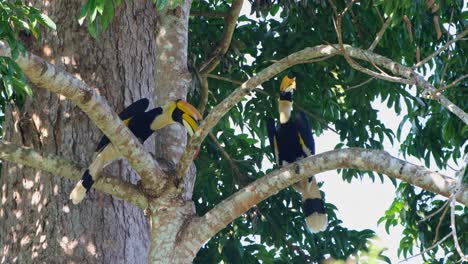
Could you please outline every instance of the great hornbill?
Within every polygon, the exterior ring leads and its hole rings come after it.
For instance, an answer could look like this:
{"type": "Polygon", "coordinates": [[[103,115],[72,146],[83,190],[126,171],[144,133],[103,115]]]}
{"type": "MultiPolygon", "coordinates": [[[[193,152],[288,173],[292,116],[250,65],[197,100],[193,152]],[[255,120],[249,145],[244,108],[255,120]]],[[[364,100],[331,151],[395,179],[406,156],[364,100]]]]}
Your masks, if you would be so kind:
{"type": "MultiPolygon", "coordinates": [[[[296,82],[294,77],[292,78],[285,76],[281,82],[280,91],[279,107],[280,123],[277,127],[273,118],[269,118],[267,122],[267,128],[269,137],[270,145],[275,157],[276,162],[280,167],[287,164],[306,157],[315,154],[315,143],[310,125],[304,112],[297,113],[295,117],[291,119],[291,114],[293,102],[293,93],[296,88],[296,82]]],[[[307,225],[310,231],[314,233],[326,230],[328,221],[322,197],[315,178],[316,177],[312,176],[293,185],[296,190],[302,194],[302,209],[305,216],[307,225]]]]}
{"type": "MultiPolygon", "coordinates": [[[[181,100],[171,101],[167,103],[164,107],[159,107],[146,111],[149,104],[148,99],[144,98],[133,103],[124,109],[119,115],[120,119],[124,122],[136,137],[142,142],[151,136],[153,132],[166,126],[177,122],[183,125],[186,129],[190,136],[192,136],[202,118],[200,113],[191,105],[185,101],[181,100]]],[[[121,156],[106,136],[103,136],[97,146],[92,163],[84,173],[82,177],[70,194],[70,198],[75,205],[81,202],[99,176],[103,168],[121,156]]]]}

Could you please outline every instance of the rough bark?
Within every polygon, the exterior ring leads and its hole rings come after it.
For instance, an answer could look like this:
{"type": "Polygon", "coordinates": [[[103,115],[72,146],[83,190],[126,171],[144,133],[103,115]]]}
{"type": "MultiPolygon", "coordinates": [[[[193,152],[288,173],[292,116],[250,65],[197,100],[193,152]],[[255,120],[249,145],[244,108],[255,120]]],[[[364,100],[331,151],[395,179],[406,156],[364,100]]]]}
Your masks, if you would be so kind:
{"type": "MultiPolygon", "coordinates": [[[[194,256],[182,259],[178,249],[179,242],[179,234],[187,220],[195,215],[195,207],[193,201],[191,200],[195,181],[195,166],[191,166],[184,178],[184,182],[179,185],[179,179],[174,175],[175,166],[179,161],[185,149],[187,138],[186,130],[181,125],[175,124],[159,130],[155,133],[156,145],[156,157],[165,161],[168,166],[169,175],[175,184],[170,186],[163,196],[150,203],[151,242],[148,263],[191,263],[194,256]]],[[[156,49],[155,62],[156,66],[155,79],[156,84],[155,93],[155,100],[158,105],[173,99],[185,99],[188,87],[192,81],[187,66],[188,34],[188,22],[191,0],[183,1],[174,9],[169,8],[171,3],[158,15],[156,31],[156,49]]]]}
{"type": "MultiPolygon", "coordinates": [[[[52,177],[47,173],[5,161],[0,179],[1,196],[0,227],[0,263],[143,263],[147,261],[149,245],[149,227],[140,209],[111,196],[93,190],[82,204],[74,207],[67,199],[74,182],[58,177],[52,177]]],[[[103,87],[99,91],[118,112],[126,105],[142,97],[151,98],[154,84],[153,70],[155,57],[153,22],[155,10],[149,1],[137,1],[123,2],[108,30],[96,40],[92,39],[86,29],[79,26],[76,20],[82,1],[58,0],[51,4],[35,0],[34,5],[47,12],[59,25],[57,33],[45,33],[42,43],[32,45],[26,41],[29,50],[79,77],[92,86],[103,87]]],[[[97,141],[103,135],[76,106],[69,101],[46,90],[37,88],[22,108],[9,106],[4,125],[4,139],[19,145],[32,147],[36,150],[68,157],[89,164],[97,141]]],[[[126,162],[117,162],[105,171],[136,184],[137,178],[126,162]]]]}

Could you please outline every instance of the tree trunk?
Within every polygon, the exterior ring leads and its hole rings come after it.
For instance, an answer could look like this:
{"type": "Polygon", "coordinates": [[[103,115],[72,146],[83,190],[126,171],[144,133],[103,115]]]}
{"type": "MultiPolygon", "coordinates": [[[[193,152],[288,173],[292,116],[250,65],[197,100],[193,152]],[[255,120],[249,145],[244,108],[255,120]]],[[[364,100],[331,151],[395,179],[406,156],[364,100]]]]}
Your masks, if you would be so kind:
{"type": "MultiPolygon", "coordinates": [[[[80,204],[75,206],[69,202],[68,195],[75,183],[37,170],[10,163],[4,162],[0,179],[1,195],[0,222],[0,263],[146,263],[150,244],[148,222],[138,208],[113,197],[92,190],[86,199],[80,204]]],[[[101,93],[118,112],[125,106],[143,97],[153,98],[155,58],[155,9],[150,1],[139,0],[122,2],[109,28],[95,40],[89,34],[86,28],[78,25],[77,20],[82,1],[58,0],[44,6],[42,1],[33,1],[33,5],[45,11],[58,25],[57,33],[44,33],[42,43],[36,43],[32,40],[25,40],[29,50],[83,79],[87,83],[99,88],[101,93]]],[[[39,150],[60,155],[89,164],[97,142],[102,134],[76,106],[57,95],[36,87],[32,98],[28,99],[23,107],[9,106],[4,125],[4,139],[39,150]]],[[[125,161],[118,161],[106,170],[136,184],[137,177],[125,161]]],[[[146,145],[153,150],[154,140],[149,140],[146,145]]]]}

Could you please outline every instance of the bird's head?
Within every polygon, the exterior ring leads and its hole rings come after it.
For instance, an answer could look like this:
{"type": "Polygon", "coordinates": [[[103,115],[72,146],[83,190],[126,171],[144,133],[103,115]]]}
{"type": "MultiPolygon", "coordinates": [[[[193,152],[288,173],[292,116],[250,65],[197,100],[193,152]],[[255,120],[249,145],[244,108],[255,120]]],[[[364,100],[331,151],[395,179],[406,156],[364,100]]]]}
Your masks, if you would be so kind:
{"type": "Polygon", "coordinates": [[[296,88],[296,79],[295,77],[291,77],[287,75],[282,79],[282,81],[280,87],[280,92],[283,93],[292,93],[296,88]]]}
{"type": "Polygon", "coordinates": [[[198,129],[199,124],[202,119],[201,115],[196,108],[184,100],[179,99],[174,101],[169,101],[166,105],[162,107],[162,114],[157,116],[153,122],[151,126],[151,130],[157,130],[163,127],[177,122],[184,126],[191,137],[194,133],[196,129],[198,129]]]}

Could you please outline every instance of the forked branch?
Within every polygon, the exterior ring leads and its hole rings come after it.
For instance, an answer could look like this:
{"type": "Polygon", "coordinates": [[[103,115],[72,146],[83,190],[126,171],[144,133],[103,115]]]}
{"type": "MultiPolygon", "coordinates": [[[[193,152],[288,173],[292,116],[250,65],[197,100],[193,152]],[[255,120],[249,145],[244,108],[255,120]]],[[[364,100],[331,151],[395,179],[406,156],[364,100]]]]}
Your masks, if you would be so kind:
{"type": "MultiPolygon", "coordinates": [[[[202,216],[191,221],[181,238],[182,241],[191,241],[182,245],[185,250],[196,253],[203,244],[228,224],[260,202],[281,190],[307,177],[323,172],[340,168],[348,168],[378,172],[447,197],[451,195],[457,185],[456,180],[435,172],[430,171],[425,168],[394,157],[384,151],[354,148],[329,151],[303,159],[266,175],[243,188],[202,216]]],[[[468,187],[457,192],[456,199],[464,205],[468,205],[468,187]]]]}
{"type": "MultiPolygon", "coordinates": [[[[56,156],[51,154],[42,153],[26,147],[20,147],[5,141],[0,141],[0,160],[6,161],[23,165],[51,173],[58,176],[73,180],[79,180],[85,168],[77,163],[68,160],[63,157],[56,156]]],[[[116,177],[106,175],[102,175],[93,187],[99,191],[113,195],[133,204],[141,208],[147,208],[147,199],[143,194],[136,186],[126,182],[116,177]]]]}
{"type": "MultiPolygon", "coordinates": [[[[67,72],[28,52],[19,55],[16,61],[30,81],[36,85],[55,93],[63,95],[77,105],[104,133],[118,150],[129,162],[142,178],[142,183],[143,187],[149,194],[154,195],[163,188],[166,182],[165,174],[139,141],[121,120],[111,107],[109,106],[104,98],[97,94],[95,90],[79,79],[67,72]]],[[[11,56],[9,46],[4,42],[0,40],[0,56],[11,56]]]]}
{"type": "MultiPolygon", "coordinates": [[[[177,174],[179,178],[186,174],[189,165],[192,161],[192,157],[208,133],[229,110],[251,91],[264,82],[290,67],[303,62],[327,56],[344,55],[339,48],[343,48],[348,56],[355,59],[371,62],[385,69],[395,76],[401,76],[402,78],[390,80],[392,81],[406,84],[406,81],[402,82],[400,79],[410,80],[418,86],[430,94],[436,90],[432,84],[427,81],[421,76],[413,71],[410,67],[406,67],[387,58],[369,51],[357,48],[345,44],[341,45],[336,44],[332,45],[321,45],[313,47],[309,47],[294,53],[272,64],[245,82],[235,90],[219,104],[211,110],[210,114],[205,118],[201,125],[187,145],[186,151],[182,157],[177,167],[177,174]]],[[[459,117],[466,124],[468,124],[468,116],[465,112],[442,95],[440,93],[436,99],[450,111],[459,117]]]]}

